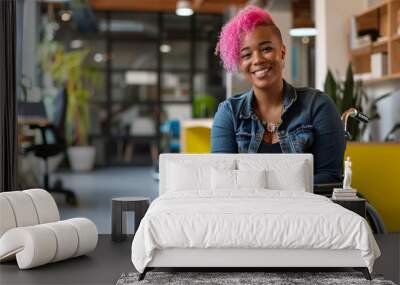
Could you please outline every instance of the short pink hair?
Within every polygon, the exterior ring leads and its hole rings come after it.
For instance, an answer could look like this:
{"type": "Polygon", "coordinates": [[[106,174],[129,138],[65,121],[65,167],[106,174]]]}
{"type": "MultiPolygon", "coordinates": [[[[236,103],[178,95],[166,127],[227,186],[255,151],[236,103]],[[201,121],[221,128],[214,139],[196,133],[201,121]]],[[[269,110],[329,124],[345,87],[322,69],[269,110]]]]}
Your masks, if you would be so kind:
{"type": "Polygon", "coordinates": [[[240,59],[240,51],[242,35],[252,31],[258,25],[275,25],[270,14],[266,11],[253,5],[248,5],[243,9],[227,23],[222,28],[219,36],[219,40],[216,47],[215,54],[220,56],[225,69],[229,71],[237,71],[240,59]]]}

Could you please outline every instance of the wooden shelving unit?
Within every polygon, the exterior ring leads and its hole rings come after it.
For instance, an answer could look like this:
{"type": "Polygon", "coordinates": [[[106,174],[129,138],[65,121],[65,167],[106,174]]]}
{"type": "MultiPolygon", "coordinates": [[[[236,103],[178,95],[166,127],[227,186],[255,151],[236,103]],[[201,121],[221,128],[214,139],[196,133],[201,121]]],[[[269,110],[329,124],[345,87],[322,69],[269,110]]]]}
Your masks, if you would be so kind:
{"type": "Polygon", "coordinates": [[[364,80],[364,84],[374,84],[391,80],[400,80],[400,34],[398,34],[398,25],[397,14],[400,13],[400,0],[384,0],[379,3],[369,8],[363,12],[355,15],[356,28],[357,32],[368,30],[374,30],[378,32],[379,36],[377,40],[366,46],[354,49],[350,49],[350,58],[353,64],[354,72],[356,74],[360,74],[371,73],[371,55],[375,53],[382,53],[387,55],[387,63],[388,69],[387,74],[380,77],[364,80]]]}

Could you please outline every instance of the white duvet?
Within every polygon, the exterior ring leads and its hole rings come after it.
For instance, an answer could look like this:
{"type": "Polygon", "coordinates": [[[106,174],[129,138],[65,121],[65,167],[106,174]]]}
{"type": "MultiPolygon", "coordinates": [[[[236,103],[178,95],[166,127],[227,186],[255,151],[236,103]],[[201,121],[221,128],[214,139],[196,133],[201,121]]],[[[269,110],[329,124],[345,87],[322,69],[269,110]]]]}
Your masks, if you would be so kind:
{"type": "Polygon", "coordinates": [[[381,254],[367,222],[357,214],[345,209],[322,196],[304,192],[280,191],[274,191],[263,189],[250,189],[238,191],[215,194],[199,193],[195,191],[187,191],[166,193],[154,201],[141,222],[132,244],[132,261],[136,269],[141,273],[152,258],[155,249],[176,248],[271,248],[278,249],[282,248],[297,249],[359,249],[367,267],[372,272],[374,260],[381,254]]]}

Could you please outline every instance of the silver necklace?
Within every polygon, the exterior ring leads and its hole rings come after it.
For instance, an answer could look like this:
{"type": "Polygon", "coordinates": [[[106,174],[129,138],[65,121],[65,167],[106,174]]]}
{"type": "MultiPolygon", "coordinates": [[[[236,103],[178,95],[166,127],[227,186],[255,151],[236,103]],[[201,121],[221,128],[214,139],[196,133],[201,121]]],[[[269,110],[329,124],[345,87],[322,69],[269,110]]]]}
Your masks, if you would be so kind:
{"type": "MultiPolygon", "coordinates": [[[[281,119],[280,121],[275,123],[276,122],[270,122],[262,120],[262,124],[263,124],[265,130],[270,133],[276,133],[279,127],[282,123],[281,119]]],[[[283,104],[282,107],[281,112],[282,114],[283,108],[283,104]]]]}
{"type": "Polygon", "coordinates": [[[266,131],[270,133],[274,133],[277,132],[278,129],[282,122],[281,121],[277,123],[262,121],[262,125],[263,124],[266,131]]]}

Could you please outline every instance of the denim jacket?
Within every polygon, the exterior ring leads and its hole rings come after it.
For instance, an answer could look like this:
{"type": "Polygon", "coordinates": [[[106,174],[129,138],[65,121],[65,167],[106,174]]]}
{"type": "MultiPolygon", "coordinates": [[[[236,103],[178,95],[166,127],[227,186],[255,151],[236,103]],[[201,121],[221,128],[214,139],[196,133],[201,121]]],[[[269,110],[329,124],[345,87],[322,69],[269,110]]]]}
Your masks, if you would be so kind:
{"type": "MultiPolygon", "coordinates": [[[[284,81],[284,92],[282,122],[278,129],[279,142],[283,153],[312,153],[314,157],[314,183],[328,183],[341,181],[343,159],[345,147],[344,129],[335,106],[330,97],[318,90],[310,88],[296,88],[284,81]]],[[[242,94],[232,96],[220,104],[214,118],[211,134],[212,153],[257,153],[262,141],[265,129],[253,109],[254,94],[252,90],[242,94]]]]}

